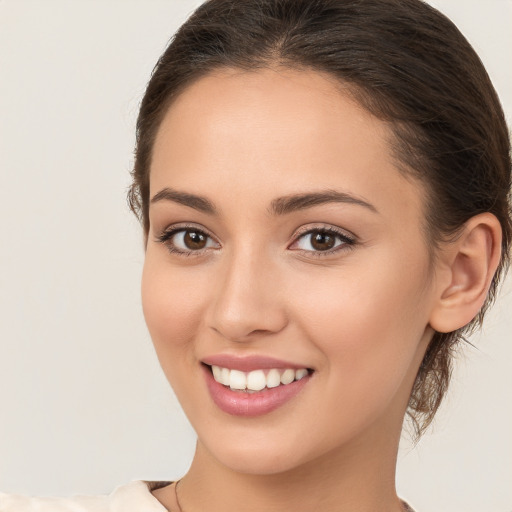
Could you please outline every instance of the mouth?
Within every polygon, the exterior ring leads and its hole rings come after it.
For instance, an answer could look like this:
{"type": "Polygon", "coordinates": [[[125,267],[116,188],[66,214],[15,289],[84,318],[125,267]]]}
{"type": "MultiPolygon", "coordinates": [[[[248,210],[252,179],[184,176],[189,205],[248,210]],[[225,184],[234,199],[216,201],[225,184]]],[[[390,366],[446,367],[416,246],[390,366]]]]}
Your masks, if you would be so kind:
{"type": "Polygon", "coordinates": [[[233,416],[246,417],[253,417],[267,414],[291,402],[307,385],[315,371],[310,368],[258,368],[247,371],[210,364],[202,363],[208,390],[213,402],[220,410],[233,416]]]}
{"type": "Polygon", "coordinates": [[[287,386],[293,382],[298,381],[308,376],[313,371],[307,368],[301,368],[297,369],[291,368],[279,369],[281,368],[259,369],[253,370],[249,372],[213,365],[206,365],[210,370],[215,381],[233,391],[251,393],[255,393],[267,389],[272,389],[281,386],[287,386]]]}

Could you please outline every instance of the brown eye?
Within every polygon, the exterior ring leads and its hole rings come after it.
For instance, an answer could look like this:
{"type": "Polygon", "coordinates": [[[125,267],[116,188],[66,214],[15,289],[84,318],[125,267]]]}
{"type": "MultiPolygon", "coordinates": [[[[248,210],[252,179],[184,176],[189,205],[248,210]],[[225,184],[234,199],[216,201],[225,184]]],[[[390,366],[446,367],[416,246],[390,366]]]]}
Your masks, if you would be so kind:
{"type": "Polygon", "coordinates": [[[342,249],[348,249],[349,247],[353,247],[356,241],[347,234],[341,231],[338,231],[333,228],[328,228],[324,229],[318,228],[316,229],[312,229],[299,236],[294,244],[300,250],[310,253],[314,256],[327,255],[332,254],[342,249]]]}
{"type": "Polygon", "coordinates": [[[334,247],[335,243],[335,237],[328,233],[319,231],[311,233],[311,246],[315,249],[321,251],[329,250],[334,247]]]}
{"type": "Polygon", "coordinates": [[[198,250],[202,249],[206,247],[207,239],[208,237],[204,234],[200,232],[194,231],[190,231],[186,230],[183,238],[183,242],[185,246],[189,249],[194,250],[198,250]]]}
{"type": "Polygon", "coordinates": [[[198,229],[190,227],[192,228],[183,228],[171,229],[162,233],[157,239],[157,241],[165,245],[170,252],[175,254],[187,256],[203,254],[203,250],[219,247],[219,244],[214,241],[208,234],[198,229]]]}

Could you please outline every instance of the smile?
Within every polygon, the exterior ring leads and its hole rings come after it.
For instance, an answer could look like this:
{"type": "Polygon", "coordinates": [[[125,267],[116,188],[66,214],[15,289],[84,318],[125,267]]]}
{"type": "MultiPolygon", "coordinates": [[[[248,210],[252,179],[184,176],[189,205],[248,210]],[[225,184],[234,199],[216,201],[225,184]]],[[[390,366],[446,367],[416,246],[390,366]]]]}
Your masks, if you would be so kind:
{"type": "Polygon", "coordinates": [[[292,382],[301,380],[309,374],[307,368],[295,369],[290,368],[286,369],[279,369],[275,368],[269,369],[259,369],[248,372],[212,365],[211,369],[215,381],[233,390],[244,391],[249,393],[260,391],[266,388],[270,389],[291,384],[292,382]]]}
{"type": "MultiPolygon", "coordinates": [[[[224,366],[203,363],[202,367],[210,397],[215,405],[223,412],[233,416],[246,417],[254,417],[267,414],[291,402],[307,385],[315,372],[311,369],[301,368],[291,368],[284,366],[274,368],[262,363],[263,368],[254,365],[253,361],[246,364],[253,367],[246,370],[229,368],[224,366]]],[[[239,368],[245,364],[238,361],[239,368]]]]}

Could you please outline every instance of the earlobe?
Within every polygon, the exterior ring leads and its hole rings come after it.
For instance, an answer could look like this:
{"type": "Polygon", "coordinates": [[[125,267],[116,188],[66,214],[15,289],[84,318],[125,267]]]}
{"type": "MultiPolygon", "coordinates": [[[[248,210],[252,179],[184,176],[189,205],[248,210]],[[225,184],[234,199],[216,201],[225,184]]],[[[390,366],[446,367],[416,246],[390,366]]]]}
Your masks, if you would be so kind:
{"type": "Polygon", "coordinates": [[[430,326],[438,332],[449,332],[454,331],[470,323],[478,313],[485,301],[493,277],[500,261],[502,232],[500,223],[494,215],[489,213],[483,213],[469,219],[466,223],[461,235],[453,242],[448,243],[442,256],[444,263],[448,268],[444,281],[441,281],[436,302],[431,314],[430,326]]]}

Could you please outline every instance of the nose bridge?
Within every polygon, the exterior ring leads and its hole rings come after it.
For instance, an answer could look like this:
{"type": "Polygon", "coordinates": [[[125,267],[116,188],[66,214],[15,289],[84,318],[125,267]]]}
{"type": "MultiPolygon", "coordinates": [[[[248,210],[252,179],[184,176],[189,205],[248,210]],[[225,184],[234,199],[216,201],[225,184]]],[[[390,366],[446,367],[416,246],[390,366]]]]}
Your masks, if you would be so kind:
{"type": "Polygon", "coordinates": [[[272,333],[280,331],[286,323],[284,304],[280,304],[278,289],[276,262],[272,262],[271,256],[268,252],[257,247],[255,240],[231,247],[228,251],[218,269],[219,273],[216,283],[215,295],[211,303],[209,319],[209,325],[225,338],[234,341],[248,341],[250,335],[256,333],[272,333]]]}

